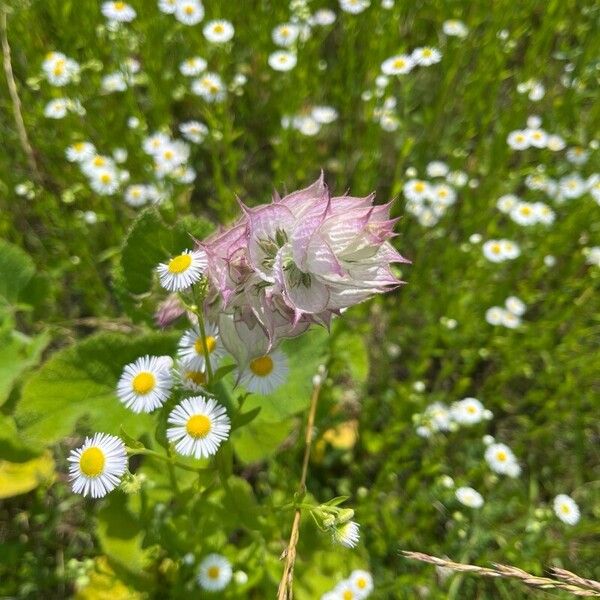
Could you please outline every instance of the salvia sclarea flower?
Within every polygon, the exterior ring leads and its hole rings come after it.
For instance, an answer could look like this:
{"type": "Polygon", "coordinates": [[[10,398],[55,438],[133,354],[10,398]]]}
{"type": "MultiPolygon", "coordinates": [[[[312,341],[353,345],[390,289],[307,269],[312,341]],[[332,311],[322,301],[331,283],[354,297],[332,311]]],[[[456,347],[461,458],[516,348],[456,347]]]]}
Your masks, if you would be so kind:
{"type": "Polygon", "coordinates": [[[374,205],[374,194],[362,198],[347,196],[332,197],[322,175],[311,186],[282,197],[275,194],[272,203],[251,208],[242,205],[243,217],[230,228],[198,244],[207,256],[207,274],[213,289],[209,304],[209,319],[217,320],[224,345],[241,365],[270,351],[283,339],[301,334],[312,324],[329,325],[334,315],[377,294],[392,290],[402,283],[391,270],[391,264],[409,262],[398,253],[389,242],[397,219],[390,219],[390,204],[374,205]]]}

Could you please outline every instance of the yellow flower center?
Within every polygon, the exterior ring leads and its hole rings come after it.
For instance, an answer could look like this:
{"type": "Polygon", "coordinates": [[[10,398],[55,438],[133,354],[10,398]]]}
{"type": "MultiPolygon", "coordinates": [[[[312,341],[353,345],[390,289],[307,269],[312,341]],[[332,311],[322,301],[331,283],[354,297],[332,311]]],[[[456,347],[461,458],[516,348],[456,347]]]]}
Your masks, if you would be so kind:
{"type": "Polygon", "coordinates": [[[521,213],[525,216],[527,216],[531,214],[531,208],[527,206],[521,208],[521,213]]]}
{"type": "Polygon", "coordinates": [[[215,579],[219,578],[220,570],[218,566],[212,566],[208,568],[207,573],[208,577],[211,579],[215,579]]]}
{"type": "Polygon", "coordinates": [[[519,142],[523,142],[525,139],[523,135],[517,135],[515,138],[516,141],[519,142]]]}
{"type": "Polygon", "coordinates": [[[114,6],[115,10],[119,11],[124,10],[125,6],[125,3],[120,1],[118,1],[114,3],[114,6]]]}
{"type": "Polygon", "coordinates": [[[198,414],[199,415],[194,415],[187,420],[186,428],[187,432],[191,437],[196,438],[204,438],[211,430],[211,422],[209,418],[204,415],[198,414]]]}
{"type": "Polygon", "coordinates": [[[79,142],[74,144],[74,149],[79,152],[83,150],[84,148],[84,144],[83,142],[79,142]]]}
{"type": "Polygon", "coordinates": [[[447,191],[444,189],[438,191],[438,196],[442,198],[446,197],[447,195],[447,191]]]}
{"type": "Polygon", "coordinates": [[[353,594],[351,590],[345,590],[343,593],[343,599],[346,600],[352,600],[353,598],[353,594]]]}
{"type": "Polygon", "coordinates": [[[561,506],[561,510],[564,514],[568,514],[570,511],[570,509],[568,505],[564,504],[561,506]]]}
{"type": "Polygon", "coordinates": [[[156,382],[155,376],[149,372],[141,372],[135,376],[132,382],[132,389],[138,394],[144,395],[149,393],[154,389],[156,382]]]}
{"type": "Polygon", "coordinates": [[[103,166],[105,163],[105,159],[102,157],[98,156],[93,159],[93,165],[96,166],[103,166]]]}
{"type": "MultiPolygon", "coordinates": [[[[217,342],[213,336],[208,336],[205,338],[206,342],[206,346],[209,354],[215,350],[217,342]]],[[[195,350],[197,353],[202,355],[204,352],[204,350],[202,342],[202,338],[199,337],[195,342],[194,345],[195,350]]]]}
{"type": "Polygon", "coordinates": [[[224,32],[224,28],[222,24],[218,24],[214,26],[213,31],[215,33],[219,33],[219,34],[224,32]]]}
{"type": "Polygon", "coordinates": [[[426,49],[423,49],[422,54],[423,57],[430,57],[432,54],[432,50],[428,48],[424,48],[426,49]]]}
{"type": "Polygon", "coordinates": [[[491,247],[491,251],[495,254],[499,254],[501,251],[501,246],[498,244],[493,244],[491,247]]]}
{"type": "Polygon", "coordinates": [[[184,9],[184,12],[188,15],[192,15],[194,12],[194,7],[191,5],[186,5],[184,9]]]}
{"type": "Polygon", "coordinates": [[[181,254],[171,259],[168,264],[168,272],[175,274],[179,274],[187,270],[190,266],[192,262],[192,256],[189,254],[181,254]]]}
{"type": "Polygon", "coordinates": [[[172,159],[174,154],[173,153],[172,151],[168,150],[167,149],[164,153],[164,158],[168,160],[172,159]]]}
{"type": "Polygon", "coordinates": [[[250,370],[256,375],[261,377],[265,377],[269,375],[272,371],[274,366],[272,358],[268,355],[264,355],[255,359],[250,362],[250,370]]]}
{"type": "Polygon", "coordinates": [[[414,185],[414,190],[417,192],[423,192],[425,189],[425,184],[422,182],[416,182],[414,185]]]}
{"type": "Polygon", "coordinates": [[[206,381],[206,377],[204,373],[200,371],[187,371],[185,374],[185,378],[191,381],[197,385],[203,385],[206,381]]]}
{"type": "Polygon", "coordinates": [[[367,581],[363,578],[359,578],[356,583],[359,588],[359,589],[363,589],[367,587],[367,581]]]}
{"type": "Polygon", "coordinates": [[[401,68],[403,68],[406,64],[405,60],[403,59],[396,59],[393,64],[394,67],[398,69],[401,68]]]}
{"type": "Polygon", "coordinates": [[[112,179],[110,175],[106,173],[101,175],[100,179],[103,184],[107,184],[111,182],[112,179]]]}
{"type": "Polygon", "coordinates": [[[476,408],[473,406],[468,406],[467,408],[467,412],[471,414],[477,413],[476,412],[476,408]]]}
{"type": "Polygon", "coordinates": [[[290,30],[286,27],[285,27],[280,30],[280,35],[283,37],[288,37],[290,34],[290,30]]]}
{"type": "Polygon", "coordinates": [[[88,477],[96,477],[103,473],[105,462],[105,456],[101,449],[94,446],[83,451],[80,457],[79,465],[82,473],[88,477]]]}
{"type": "Polygon", "coordinates": [[[505,462],[507,459],[507,454],[503,451],[499,451],[496,456],[497,460],[498,460],[501,462],[505,462]]]}

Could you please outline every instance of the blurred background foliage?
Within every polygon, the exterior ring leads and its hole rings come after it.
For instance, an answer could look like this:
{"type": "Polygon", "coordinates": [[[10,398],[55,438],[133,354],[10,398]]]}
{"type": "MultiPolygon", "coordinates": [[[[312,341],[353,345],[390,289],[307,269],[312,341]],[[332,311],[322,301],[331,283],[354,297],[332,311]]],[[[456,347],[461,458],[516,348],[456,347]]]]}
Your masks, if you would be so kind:
{"type": "MultiPolygon", "coordinates": [[[[309,473],[309,493],[320,501],[347,494],[361,524],[362,540],[358,551],[334,549],[307,518],[302,525],[296,570],[298,599],[314,599],[359,566],[374,573],[376,598],[512,598],[546,596],[505,581],[449,575],[399,557],[400,549],[412,549],[485,565],[493,561],[510,563],[540,575],[547,566],[562,566],[600,580],[599,376],[599,268],[586,264],[583,248],[600,244],[599,209],[589,195],[555,207],[557,219],[550,228],[520,228],[494,207],[499,195],[524,192],[523,180],[540,164],[555,178],[574,170],[562,154],[539,149],[516,153],[506,145],[506,136],[534,113],[572,145],[587,146],[600,129],[598,6],[587,1],[399,2],[389,11],[376,2],[359,16],[341,12],[337,3],[309,2],[311,11],[326,5],[338,12],[335,25],[316,29],[299,51],[298,67],[285,74],[267,68],[271,28],[290,19],[288,3],[262,0],[228,4],[206,1],[207,18],[225,17],[235,25],[235,40],[224,49],[209,45],[196,27],[186,29],[158,11],[154,2],[133,2],[139,17],[121,32],[109,33],[95,1],[21,0],[6,4],[12,59],[26,126],[44,180],[33,180],[15,130],[6,81],[0,77],[0,128],[5,149],[0,158],[0,596],[24,598],[182,598],[191,593],[194,571],[183,559],[217,545],[249,580],[223,597],[272,598],[281,573],[280,555],[289,532],[290,514],[276,509],[291,499],[299,478],[301,458],[300,430],[316,365],[326,361],[330,373],[317,416],[318,434],[309,473]],[[98,429],[137,436],[153,432],[156,422],[127,413],[114,399],[113,389],[123,363],[145,352],[165,353],[174,347],[175,334],[153,332],[152,313],[161,297],[150,275],[156,262],[237,215],[236,195],[250,205],[267,202],[273,192],[305,187],[323,169],[331,189],[363,196],[375,189],[381,202],[395,197],[394,213],[404,215],[401,191],[411,167],[423,176],[426,163],[439,158],[478,184],[459,189],[457,204],[431,229],[407,214],[399,223],[396,247],[413,262],[402,270],[408,286],[345,313],[329,337],[317,331],[288,347],[294,369],[287,385],[270,398],[253,398],[245,408],[263,407],[258,418],[234,435],[225,459],[232,474],[229,489],[205,499],[189,481],[191,513],[174,503],[168,474],[149,461],[138,466],[149,482],[138,495],[116,492],[100,503],[72,496],[66,484],[66,455],[85,433],[98,429]],[[211,133],[189,159],[198,176],[192,185],[177,185],[163,205],[140,212],[116,197],[95,195],[63,153],[69,144],[87,138],[104,154],[125,147],[132,181],[150,177],[141,142],[147,133],[194,118],[206,122],[211,133]],[[377,97],[366,100],[385,57],[426,44],[441,48],[442,63],[391,82],[386,94],[397,98],[400,127],[388,133],[371,117],[377,97]],[[494,414],[493,421],[424,439],[416,435],[412,417],[434,401],[450,403],[466,396],[478,397],[494,414]],[[64,92],[39,81],[40,61],[51,50],[60,50],[82,64],[82,83],[68,90],[87,110],[56,121],[43,117],[45,103],[64,92]],[[242,91],[213,106],[188,93],[178,63],[197,53],[228,83],[237,72],[249,78],[242,91]],[[483,462],[483,434],[491,434],[512,448],[524,468],[520,479],[499,479],[483,462]],[[335,106],[340,118],[312,138],[281,126],[282,116],[301,113],[317,103],[335,106]],[[486,309],[515,294],[529,306],[523,325],[515,330],[491,327],[484,319],[486,309]],[[140,60],[144,77],[121,94],[99,94],[101,75],[118,69],[128,55],[140,60]],[[517,240],[523,253],[516,261],[492,265],[469,239],[472,234],[517,240]],[[487,502],[478,514],[460,506],[441,480],[444,474],[480,490],[487,502]],[[572,493],[584,513],[577,527],[565,527],[547,509],[556,493],[572,493]],[[543,81],[547,94],[537,104],[517,92],[517,84],[533,77],[543,81]],[[461,18],[471,30],[464,40],[441,35],[443,20],[461,18]],[[579,85],[561,84],[566,63],[573,65],[579,85]],[[15,195],[15,187],[25,183],[34,192],[30,197],[15,195]],[[91,209],[98,217],[93,225],[82,217],[91,209]],[[140,119],[140,129],[127,127],[129,117],[140,119]]],[[[585,175],[598,170],[598,153],[593,151],[585,175]]]]}

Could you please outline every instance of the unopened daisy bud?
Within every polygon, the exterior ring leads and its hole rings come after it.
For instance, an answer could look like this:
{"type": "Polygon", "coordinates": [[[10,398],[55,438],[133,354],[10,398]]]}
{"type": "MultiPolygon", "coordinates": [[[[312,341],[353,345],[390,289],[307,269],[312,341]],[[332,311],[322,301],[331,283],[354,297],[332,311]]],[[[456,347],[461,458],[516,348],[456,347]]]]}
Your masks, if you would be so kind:
{"type": "Polygon", "coordinates": [[[359,524],[353,521],[349,521],[338,527],[335,527],[332,531],[332,537],[334,542],[348,548],[353,548],[358,544],[360,537],[359,524]]]}
{"type": "Polygon", "coordinates": [[[241,585],[245,585],[248,581],[248,576],[246,572],[239,570],[234,573],[233,578],[236,584],[241,585]]]}
{"type": "Polygon", "coordinates": [[[129,494],[135,494],[139,493],[147,477],[142,473],[137,474],[126,474],[121,482],[121,489],[124,493],[129,494]]]}
{"type": "Polygon", "coordinates": [[[334,527],[334,526],[336,522],[336,518],[332,515],[329,515],[324,518],[322,522],[324,527],[328,529],[334,527]]]}

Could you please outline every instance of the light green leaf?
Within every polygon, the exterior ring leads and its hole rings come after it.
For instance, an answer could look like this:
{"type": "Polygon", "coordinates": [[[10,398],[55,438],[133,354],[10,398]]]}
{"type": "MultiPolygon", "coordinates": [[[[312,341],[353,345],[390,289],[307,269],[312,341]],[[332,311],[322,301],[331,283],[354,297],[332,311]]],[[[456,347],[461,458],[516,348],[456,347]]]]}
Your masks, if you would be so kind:
{"type": "Polygon", "coordinates": [[[10,303],[15,303],[18,299],[20,293],[25,287],[34,274],[35,270],[35,266],[30,256],[18,247],[3,240],[0,240],[0,296],[10,303]]]}
{"type": "Polygon", "coordinates": [[[131,436],[136,437],[145,432],[153,432],[156,416],[147,414],[137,415],[125,408],[118,400],[115,393],[116,384],[125,365],[146,354],[162,355],[175,353],[176,334],[152,334],[136,337],[110,333],[102,333],[90,337],[74,346],[58,352],[27,381],[16,409],[15,418],[22,437],[31,444],[42,445],[50,444],[71,433],[83,417],[88,417],[90,429],[118,435],[122,426],[131,436]]]}
{"type": "Polygon", "coordinates": [[[7,498],[26,493],[34,489],[43,482],[49,482],[53,479],[54,473],[54,461],[48,451],[41,456],[22,463],[15,463],[7,461],[0,461],[0,499],[7,498]]]}

